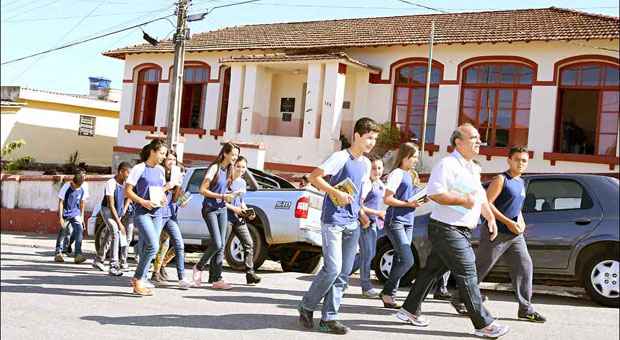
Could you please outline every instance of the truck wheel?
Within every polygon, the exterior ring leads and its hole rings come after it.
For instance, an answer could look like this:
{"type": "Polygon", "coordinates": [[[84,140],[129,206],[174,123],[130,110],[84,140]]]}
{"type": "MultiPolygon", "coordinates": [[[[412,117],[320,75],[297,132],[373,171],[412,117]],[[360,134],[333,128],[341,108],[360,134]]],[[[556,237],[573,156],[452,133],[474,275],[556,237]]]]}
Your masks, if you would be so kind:
{"type": "MultiPolygon", "coordinates": [[[[225,256],[227,264],[234,270],[241,271],[245,271],[244,258],[245,260],[242,243],[234,233],[232,233],[228,239],[225,249],[225,256]]],[[[254,246],[253,259],[254,269],[258,269],[264,262],[267,254],[266,243],[258,228],[251,224],[247,224],[254,246]]]]}
{"type": "Polygon", "coordinates": [[[311,274],[315,274],[320,269],[320,265],[322,258],[321,253],[307,252],[301,252],[297,257],[293,263],[291,263],[291,259],[292,259],[296,250],[292,249],[291,251],[285,251],[281,252],[280,261],[283,272],[297,272],[311,274]]]}
{"type": "MultiPolygon", "coordinates": [[[[386,238],[385,241],[380,243],[375,256],[372,262],[372,267],[379,281],[383,283],[389,278],[389,274],[393,264],[394,254],[394,250],[390,242],[386,238]]],[[[400,286],[402,287],[410,285],[416,273],[417,263],[416,253],[413,251],[414,259],[414,264],[410,270],[406,273],[400,281],[400,286]]]]}
{"type": "Polygon", "coordinates": [[[94,236],[96,253],[99,253],[99,250],[105,240],[108,236],[108,229],[103,220],[100,216],[97,216],[95,224],[95,234],[94,236]]]}
{"type": "Polygon", "coordinates": [[[617,255],[607,254],[601,254],[596,256],[586,264],[583,274],[584,285],[591,298],[599,304],[612,307],[616,307],[620,306],[620,261],[617,255]]]}

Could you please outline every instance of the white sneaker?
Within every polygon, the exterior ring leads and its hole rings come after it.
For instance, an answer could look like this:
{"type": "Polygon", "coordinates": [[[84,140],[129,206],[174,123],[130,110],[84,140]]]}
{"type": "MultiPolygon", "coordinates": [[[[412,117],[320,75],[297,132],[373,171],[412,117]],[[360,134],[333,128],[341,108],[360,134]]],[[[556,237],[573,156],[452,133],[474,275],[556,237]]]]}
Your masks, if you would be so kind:
{"type": "Polygon", "coordinates": [[[120,265],[120,269],[124,272],[126,272],[130,270],[129,267],[128,263],[123,263],[120,265]]]}
{"type": "Polygon", "coordinates": [[[103,263],[96,260],[94,260],[92,266],[92,267],[101,271],[105,271],[106,269],[104,264],[103,263]]]}
{"type": "Polygon", "coordinates": [[[183,290],[188,290],[191,286],[192,288],[192,283],[190,282],[185,279],[178,281],[179,288],[183,290]]]}
{"type": "Polygon", "coordinates": [[[380,297],[380,291],[374,288],[371,288],[370,290],[362,292],[362,296],[366,297],[367,298],[376,298],[380,297]]]}
{"type": "Polygon", "coordinates": [[[477,337],[491,338],[495,339],[501,337],[509,332],[509,328],[494,321],[489,325],[484,328],[475,330],[474,335],[479,336],[477,337]]]}
{"type": "Polygon", "coordinates": [[[425,317],[415,315],[402,308],[395,314],[395,317],[402,321],[409,323],[415,326],[422,327],[426,327],[429,325],[429,321],[424,318],[425,317]]]}

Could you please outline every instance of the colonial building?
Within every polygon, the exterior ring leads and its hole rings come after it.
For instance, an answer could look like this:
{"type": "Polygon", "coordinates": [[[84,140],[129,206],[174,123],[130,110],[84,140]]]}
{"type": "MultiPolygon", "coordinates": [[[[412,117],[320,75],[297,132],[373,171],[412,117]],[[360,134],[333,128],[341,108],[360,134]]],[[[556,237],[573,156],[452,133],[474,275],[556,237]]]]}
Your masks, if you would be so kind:
{"type": "MultiPolygon", "coordinates": [[[[266,148],[265,168],[278,171],[308,172],[339,147],[341,135],[351,138],[353,121],[367,115],[381,122],[390,122],[401,130],[403,141],[420,136],[423,108],[431,22],[435,22],[430,101],[424,160],[426,171],[440,157],[449,152],[449,134],[459,123],[469,122],[477,126],[485,142],[479,160],[486,173],[502,171],[505,167],[504,155],[510,145],[527,145],[532,151],[531,172],[576,172],[601,173],[618,172],[619,50],[620,22],[619,18],[553,8],[368,18],[253,25],[233,27],[193,35],[187,45],[181,116],[181,132],[186,138],[185,161],[213,160],[223,140],[239,141],[247,152],[250,148],[266,148]]],[[[154,46],[144,44],[108,51],[104,55],[126,61],[117,144],[114,148],[115,161],[135,158],[135,154],[153,133],[165,133],[168,105],[169,81],[173,60],[173,46],[169,40],[154,46]]]]}

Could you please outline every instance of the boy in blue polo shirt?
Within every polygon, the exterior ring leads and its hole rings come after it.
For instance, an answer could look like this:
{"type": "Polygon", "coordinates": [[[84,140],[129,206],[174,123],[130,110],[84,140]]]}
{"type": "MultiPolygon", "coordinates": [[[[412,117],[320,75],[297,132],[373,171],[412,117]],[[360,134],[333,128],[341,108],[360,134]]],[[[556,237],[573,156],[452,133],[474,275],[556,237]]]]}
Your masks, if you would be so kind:
{"type": "Polygon", "coordinates": [[[63,242],[65,238],[70,232],[71,226],[73,229],[73,234],[75,238],[75,253],[74,262],[78,264],[83,262],[87,259],[82,254],[81,247],[83,232],[83,226],[85,206],[85,201],[88,196],[87,186],[84,184],[85,176],[84,172],[81,171],[74,175],[72,181],[64,184],[60,190],[58,195],[59,203],[59,209],[58,207],[60,228],[57,239],[54,261],[59,262],[65,262],[62,253],[64,246],[63,242]]]}
{"type": "Polygon", "coordinates": [[[318,327],[320,331],[336,334],[346,334],[350,329],[336,320],[344,288],[346,287],[349,275],[352,269],[360,233],[360,222],[366,227],[370,222],[362,208],[362,190],[370,191],[371,162],[363,155],[370,152],[374,146],[380,129],[376,122],[369,118],[361,118],[355,123],[353,145],[347,149],[336,152],[310,174],[309,181],[317,188],[326,193],[322,208],[321,222],[322,246],[324,265],[313,281],[298,307],[300,324],[305,328],[310,329],[314,327],[313,312],[318,309],[319,304],[323,299],[322,317],[318,327]],[[336,189],[343,181],[348,182],[349,193],[336,189]],[[329,182],[322,178],[331,175],[329,182]]]}

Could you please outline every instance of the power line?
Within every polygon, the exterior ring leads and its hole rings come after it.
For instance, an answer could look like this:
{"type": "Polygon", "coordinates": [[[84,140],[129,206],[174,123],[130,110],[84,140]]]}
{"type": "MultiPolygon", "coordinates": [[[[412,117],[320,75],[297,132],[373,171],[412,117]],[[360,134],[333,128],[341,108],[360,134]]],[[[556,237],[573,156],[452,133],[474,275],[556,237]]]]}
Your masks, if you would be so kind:
{"type": "Polygon", "coordinates": [[[128,27],[111,32],[99,35],[86,39],[81,40],[74,42],[61,46],[43,51],[39,52],[26,56],[4,62],[3,61],[0,65],[5,65],[20,61],[41,55],[71,47],[85,43],[90,41],[109,36],[122,32],[140,27],[160,20],[164,20],[175,15],[172,14],[154,19],[138,24],[128,27]]]}
{"type": "Polygon", "coordinates": [[[27,10],[20,9],[20,12],[17,14],[11,17],[6,19],[6,20],[10,20],[20,16],[27,13],[31,12],[38,9],[50,6],[61,1],[62,0],[54,0],[41,5],[42,6],[33,7],[27,10]]]}
{"type": "MultiPolygon", "coordinates": [[[[3,21],[6,23],[19,23],[28,22],[51,21],[56,21],[74,19],[80,18],[83,16],[66,16],[62,17],[51,17],[35,18],[19,20],[9,20],[3,21]]],[[[146,14],[153,13],[158,10],[150,11],[126,12],[109,13],[93,15],[89,16],[89,18],[115,16],[131,14],[146,14]]],[[[168,7],[164,8],[168,10],[168,7]]]]}
{"type": "Polygon", "coordinates": [[[428,6],[420,4],[406,0],[397,0],[403,3],[426,9],[435,11],[446,14],[451,13],[442,9],[435,8],[428,6]]]}

